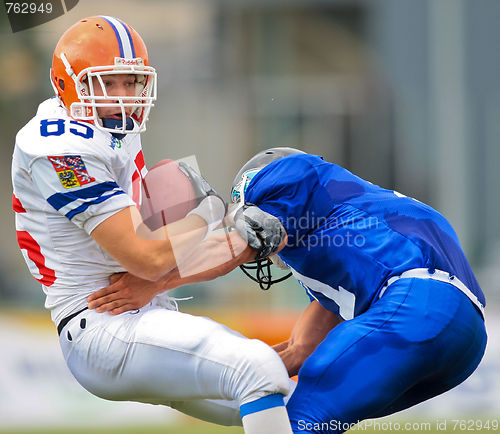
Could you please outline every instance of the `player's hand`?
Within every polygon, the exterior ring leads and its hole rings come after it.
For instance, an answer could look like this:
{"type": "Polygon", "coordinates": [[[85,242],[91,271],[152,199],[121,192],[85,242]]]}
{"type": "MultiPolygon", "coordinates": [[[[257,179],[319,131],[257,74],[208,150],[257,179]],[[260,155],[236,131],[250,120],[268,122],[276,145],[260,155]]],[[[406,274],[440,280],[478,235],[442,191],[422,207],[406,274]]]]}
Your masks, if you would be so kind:
{"type": "Polygon", "coordinates": [[[185,162],[179,162],[178,165],[179,169],[187,176],[190,181],[192,185],[197,198],[203,198],[207,196],[214,195],[219,196],[217,193],[203,177],[195,170],[185,162]]]}
{"type": "Polygon", "coordinates": [[[276,345],[272,347],[278,354],[282,360],[287,370],[289,377],[293,377],[297,375],[305,360],[311,353],[305,353],[301,348],[297,348],[292,345],[287,341],[276,345]]]}
{"type": "Polygon", "coordinates": [[[212,230],[220,224],[224,218],[227,212],[227,204],[224,200],[210,185],[200,174],[187,164],[183,162],[178,163],[179,168],[190,180],[197,198],[202,198],[198,206],[187,215],[194,214],[198,215],[206,221],[210,231],[212,230]]]}
{"type": "Polygon", "coordinates": [[[281,246],[286,236],[286,232],[279,219],[255,206],[251,205],[244,205],[236,211],[234,218],[236,228],[241,237],[247,242],[250,247],[257,251],[256,260],[263,259],[277,252],[281,246]]]}
{"type": "Polygon", "coordinates": [[[115,315],[128,311],[139,309],[145,306],[153,299],[155,295],[164,289],[156,282],[142,279],[129,273],[115,273],[110,278],[110,285],[99,290],[91,294],[87,299],[89,309],[95,309],[97,313],[108,312],[115,315]]]}

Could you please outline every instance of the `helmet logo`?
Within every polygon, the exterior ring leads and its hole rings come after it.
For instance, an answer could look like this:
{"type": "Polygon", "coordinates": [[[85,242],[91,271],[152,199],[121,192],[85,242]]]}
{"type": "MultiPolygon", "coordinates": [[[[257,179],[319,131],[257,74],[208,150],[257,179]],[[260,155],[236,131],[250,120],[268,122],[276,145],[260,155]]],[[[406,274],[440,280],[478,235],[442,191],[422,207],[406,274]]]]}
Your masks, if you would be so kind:
{"type": "Polygon", "coordinates": [[[235,186],[232,192],[231,198],[233,203],[236,203],[242,200],[251,181],[254,177],[261,169],[251,169],[243,174],[241,179],[239,183],[235,186]]]}
{"type": "Polygon", "coordinates": [[[144,66],[144,62],[142,58],[133,58],[131,59],[119,57],[115,57],[115,65],[122,66],[144,66]]]}

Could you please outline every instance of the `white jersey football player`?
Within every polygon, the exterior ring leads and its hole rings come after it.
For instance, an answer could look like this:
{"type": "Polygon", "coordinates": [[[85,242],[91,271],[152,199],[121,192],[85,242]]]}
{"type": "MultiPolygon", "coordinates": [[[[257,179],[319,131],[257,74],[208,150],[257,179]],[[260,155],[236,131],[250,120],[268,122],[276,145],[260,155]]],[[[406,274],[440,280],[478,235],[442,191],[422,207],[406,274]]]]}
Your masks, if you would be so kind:
{"type": "MultiPolygon", "coordinates": [[[[290,391],[287,373],[277,353],[263,342],[248,339],[209,319],[185,314],[164,307],[156,298],[144,308],[115,315],[88,310],[87,297],[110,283],[110,276],[125,271],[144,280],[145,290],[162,286],[162,279],[177,266],[170,241],[178,234],[183,240],[181,251],[188,255],[201,243],[209,229],[219,224],[225,216],[226,203],[201,179],[191,172],[192,181],[205,189],[205,197],[187,217],[161,228],[166,235],[161,239],[149,239],[137,236],[135,218],[141,194],[141,181],[146,172],[139,133],[145,130],[145,124],[156,96],[156,72],[149,64],[146,46],[137,32],[118,18],[100,16],[83,19],[67,30],[56,45],[50,78],[57,96],[40,104],[36,115],[17,135],[12,167],[13,197],[18,242],[31,273],[41,283],[46,296],[46,305],[58,330],[61,348],[68,367],[81,385],[97,396],[112,400],[128,400],[167,405],[199,418],[226,425],[242,425],[246,433],[292,433],[282,397],[290,391]]],[[[244,246],[229,267],[206,271],[213,278],[254,257],[256,252],[244,246]]]]}

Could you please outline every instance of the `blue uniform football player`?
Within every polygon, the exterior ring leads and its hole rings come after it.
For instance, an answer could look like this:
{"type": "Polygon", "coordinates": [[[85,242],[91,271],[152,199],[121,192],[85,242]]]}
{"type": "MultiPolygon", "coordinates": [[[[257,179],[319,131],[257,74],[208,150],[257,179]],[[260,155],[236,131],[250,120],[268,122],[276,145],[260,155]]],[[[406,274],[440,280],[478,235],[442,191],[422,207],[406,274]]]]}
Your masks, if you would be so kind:
{"type": "MultiPolygon", "coordinates": [[[[353,424],[368,418],[377,418],[400,411],[447,391],[464,381],[477,367],[484,353],[487,338],[484,323],[484,297],[452,227],[439,212],[416,200],[367,182],[339,166],[325,161],[320,157],[289,148],[273,148],[255,155],[241,170],[233,183],[232,198],[240,206],[235,215],[236,228],[264,258],[267,246],[281,242],[286,231],[287,243],[273,262],[289,269],[308,294],[311,302],[298,320],[288,341],[275,346],[291,376],[298,373],[298,385],[287,406],[294,432],[328,433],[345,431],[353,424]]],[[[269,276],[258,266],[258,279],[263,287],[270,286],[269,276]]]]}

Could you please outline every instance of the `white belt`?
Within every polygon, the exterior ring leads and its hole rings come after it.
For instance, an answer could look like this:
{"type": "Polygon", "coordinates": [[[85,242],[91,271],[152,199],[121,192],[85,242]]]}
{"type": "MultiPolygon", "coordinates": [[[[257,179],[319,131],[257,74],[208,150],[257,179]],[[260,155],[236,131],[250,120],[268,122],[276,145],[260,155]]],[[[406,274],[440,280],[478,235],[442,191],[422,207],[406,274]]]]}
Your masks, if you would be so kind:
{"type": "Polygon", "coordinates": [[[434,270],[433,274],[426,268],[416,268],[404,272],[400,275],[389,278],[384,285],[378,297],[381,298],[389,286],[396,281],[400,279],[410,278],[429,279],[435,280],[451,284],[464,293],[474,304],[480,311],[484,319],[484,307],[475,295],[456,277],[447,272],[439,270],[434,270]]]}

